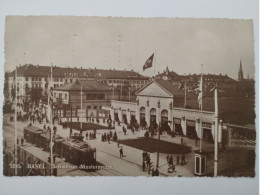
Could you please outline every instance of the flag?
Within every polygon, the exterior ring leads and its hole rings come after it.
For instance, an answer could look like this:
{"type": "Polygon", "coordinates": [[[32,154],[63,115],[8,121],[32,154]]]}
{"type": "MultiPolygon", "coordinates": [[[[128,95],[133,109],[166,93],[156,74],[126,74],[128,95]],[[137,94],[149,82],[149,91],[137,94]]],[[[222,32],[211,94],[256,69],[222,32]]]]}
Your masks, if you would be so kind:
{"type": "Polygon", "coordinates": [[[146,69],[150,68],[151,67],[152,67],[153,60],[154,54],[154,52],[147,60],[144,65],[143,67],[143,71],[146,69]]]}

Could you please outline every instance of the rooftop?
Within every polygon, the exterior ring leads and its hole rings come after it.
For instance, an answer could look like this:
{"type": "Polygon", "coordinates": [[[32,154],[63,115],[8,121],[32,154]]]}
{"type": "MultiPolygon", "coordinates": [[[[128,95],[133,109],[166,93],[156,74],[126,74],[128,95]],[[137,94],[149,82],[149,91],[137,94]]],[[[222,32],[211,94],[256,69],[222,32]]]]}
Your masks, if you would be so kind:
{"type": "MultiPolygon", "coordinates": [[[[127,70],[115,70],[95,69],[97,68],[91,69],[92,68],[85,69],[81,68],[61,67],[53,66],[53,76],[56,77],[77,77],[104,78],[111,78],[118,79],[125,78],[123,79],[129,78],[133,78],[144,79],[148,78],[132,70],[131,71],[127,70]]],[[[20,66],[17,68],[17,72],[18,76],[21,75],[27,77],[33,76],[34,77],[46,77],[51,75],[51,66],[44,66],[28,64],[24,64],[26,65],[20,66]]],[[[14,75],[15,71],[11,71],[10,75],[14,75]]]]}
{"type": "Polygon", "coordinates": [[[110,90],[110,87],[106,86],[108,85],[101,84],[98,82],[94,80],[90,80],[86,81],[78,81],[71,83],[66,84],[62,86],[56,88],[53,90],[70,91],[80,91],[81,89],[81,85],[83,91],[90,90],[102,91],[103,90],[110,90]]]}
{"type": "Polygon", "coordinates": [[[159,79],[156,79],[153,81],[169,92],[173,95],[184,96],[185,93],[184,90],[180,89],[178,89],[178,86],[173,85],[173,83],[171,81],[159,79]]]}

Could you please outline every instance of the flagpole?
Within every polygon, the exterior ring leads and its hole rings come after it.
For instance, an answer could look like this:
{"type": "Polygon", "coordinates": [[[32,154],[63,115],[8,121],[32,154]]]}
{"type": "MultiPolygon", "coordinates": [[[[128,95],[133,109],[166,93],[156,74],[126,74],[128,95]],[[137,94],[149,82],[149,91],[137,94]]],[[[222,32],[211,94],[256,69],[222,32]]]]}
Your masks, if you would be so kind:
{"type": "MultiPolygon", "coordinates": [[[[51,160],[50,158],[51,164],[51,176],[53,173],[53,137],[52,133],[53,129],[53,123],[52,108],[52,102],[49,101],[50,105],[49,104],[51,113],[50,116],[50,127],[51,125],[50,135],[51,139],[50,140],[50,154],[51,160]]],[[[51,64],[51,78],[50,93],[51,93],[53,81],[52,82],[53,76],[53,67],[52,67],[53,65],[51,64]]]]}
{"type": "Polygon", "coordinates": [[[130,92],[130,86],[129,89],[129,103],[131,101],[130,92]]]}
{"type": "Polygon", "coordinates": [[[81,96],[81,119],[80,126],[82,132],[82,94],[83,96],[82,91],[82,84],[81,86],[81,94],[80,92],[81,96]]]}
{"type": "Polygon", "coordinates": [[[187,96],[186,87],[186,80],[185,82],[185,87],[184,85],[185,95],[184,108],[186,108],[186,100],[187,96]]]}
{"type": "Polygon", "coordinates": [[[156,66],[155,68],[156,64],[156,54],[155,56],[156,51],[155,49],[154,54],[154,75],[155,77],[155,72],[156,66]]]}
{"type": "Polygon", "coordinates": [[[121,102],[123,98],[122,95],[122,82],[121,84],[121,102]]]}
{"type": "Polygon", "coordinates": [[[18,90],[17,85],[17,67],[16,65],[15,74],[15,117],[14,115],[15,119],[15,159],[14,157],[15,161],[15,175],[17,175],[17,88],[18,90]]]}
{"type": "Polygon", "coordinates": [[[217,177],[218,159],[218,95],[217,86],[214,91],[215,108],[215,121],[214,138],[214,177],[217,177]]]}
{"type": "Polygon", "coordinates": [[[200,152],[202,152],[202,134],[203,136],[202,129],[203,131],[202,124],[202,116],[203,102],[203,63],[201,66],[201,81],[200,85],[202,86],[201,89],[201,104],[200,109],[201,107],[200,114],[200,152]]]}

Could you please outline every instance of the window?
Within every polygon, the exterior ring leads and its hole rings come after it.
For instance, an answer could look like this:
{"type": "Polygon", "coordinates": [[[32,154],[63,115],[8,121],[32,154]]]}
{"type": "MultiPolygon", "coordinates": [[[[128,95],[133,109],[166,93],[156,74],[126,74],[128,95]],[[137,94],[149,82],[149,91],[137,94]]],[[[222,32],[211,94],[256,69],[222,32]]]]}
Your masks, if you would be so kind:
{"type": "Polygon", "coordinates": [[[34,77],[32,77],[32,81],[34,81],[34,77]]]}
{"type": "Polygon", "coordinates": [[[94,109],[97,109],[97,106],[93,106],[94,109]]]}
{"type": "Polygon", "coordinates": [[[91,106],[87,106],[87,109],[91,109],[91,106]]]}
{"type": "Polygon", "coordinates": [[[41,77],[39,77],[39,81],[41,81],[41,77]]]}
{"type": "Polygon", "coordinates": [[[28,81],[28,77],[26,77],[26,81],[28,81]]]}
{"type": "Polygon", "coordinates": [[[62,99],[62,93],[59,93],[59,99],[62,99]]]}
{"type": "Polygon", "coordinates": [[[65,93],[65,100],[67,100],[67,93],[65,93]]]}
{"type": "Polygon", "coordinates": [[[70,83],[74,82],[73,81],[73,79],[70,79],[70,83]]]}

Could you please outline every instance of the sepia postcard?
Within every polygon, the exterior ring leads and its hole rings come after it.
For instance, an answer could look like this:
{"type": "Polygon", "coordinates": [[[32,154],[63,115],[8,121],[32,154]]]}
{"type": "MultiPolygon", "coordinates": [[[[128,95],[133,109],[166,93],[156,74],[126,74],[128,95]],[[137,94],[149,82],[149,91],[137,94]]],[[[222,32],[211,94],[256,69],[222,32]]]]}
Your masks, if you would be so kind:
{"type": "Polygon", "coordinates": [[[5,16],[5,62],[3,116],[3,176],[126,176],[169,177],[255,177],[256,146],[255,103],[255,72],[253,20],[227,19],[156,18],[92,17],[81,16],[5,16]]]}

